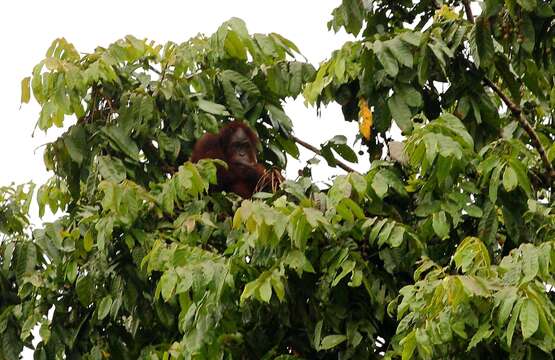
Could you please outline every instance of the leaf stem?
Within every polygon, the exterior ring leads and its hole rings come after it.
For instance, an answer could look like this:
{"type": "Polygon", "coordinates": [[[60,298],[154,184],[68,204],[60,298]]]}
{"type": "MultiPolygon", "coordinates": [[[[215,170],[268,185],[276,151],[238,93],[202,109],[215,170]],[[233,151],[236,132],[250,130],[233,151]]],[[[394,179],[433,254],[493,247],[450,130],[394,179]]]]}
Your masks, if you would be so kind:
{"type": "MultiPolygon", "coordinates": [[[[298,138],[292,134],[291,133],[291,138],[296,142],[307,149],[313,152],[319,156],[322,156],[321,151],[315,147],[298,138]]],[[[357,171],[345,164],[339,160],[335,159],[336,162],[339,167],[348,172],[357,172],[357,171]]]]}

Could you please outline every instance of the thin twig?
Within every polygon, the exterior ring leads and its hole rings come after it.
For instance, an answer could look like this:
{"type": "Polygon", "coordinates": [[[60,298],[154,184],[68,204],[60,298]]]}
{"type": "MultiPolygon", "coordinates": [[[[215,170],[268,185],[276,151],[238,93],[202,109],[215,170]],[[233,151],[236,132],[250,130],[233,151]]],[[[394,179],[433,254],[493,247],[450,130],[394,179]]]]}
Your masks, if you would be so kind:
{"type": "Polygon", "coordinates": [[[515,117],[521,126],[528,135],[531,141],[532,145],[538,152],[547,171],[546,174],[550,186],[555,178],[555,171],[540,140],[538,135],[528,120],[524,116],[520,107],[513,102],[498,86],[485,76],[482,76],[484,83],[494,91],[502,100],[515,117]]]}
{"type": "Polygon", "coordinates": [[[471,5],[469,0],[462,0],[465,10],[467,19],[472,23],[474,23],[474,17],[472,12],[471,5]]]}
{"type": "MultiPolygon", "coordinates": [[[[315,147],[311,145],[291,134],[291,138],[296,142],[307,149],[313,152],[319,156],[322,156],[321,151],[315,147]]],[[[336,159],[335,160],[336,162],[339,167],[348,172],[357,172],[357,171],[347,165],[336,159]]]]}
{"type": "Polygon", "coordinates": [[[150,70],[154,72],[159,75],[161,75],[161,72],[155,68],[151,65],[149,64],[148,66],[150,70]]]}
{"type": "Polygon", "coordinates": [[[116,113],[115,106],[113,104],[112,100],[108,97],[104,95],[104,99],[108,105],[109,109],[110,107],[110,112],[111,114],[115,114],[116,113]]]}

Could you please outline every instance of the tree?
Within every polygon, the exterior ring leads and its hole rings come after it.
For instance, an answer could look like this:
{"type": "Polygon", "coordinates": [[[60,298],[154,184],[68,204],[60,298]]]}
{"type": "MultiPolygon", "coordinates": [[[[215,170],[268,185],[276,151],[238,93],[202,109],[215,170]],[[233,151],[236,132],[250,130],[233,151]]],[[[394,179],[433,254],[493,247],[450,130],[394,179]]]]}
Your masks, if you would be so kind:
{"type": "MultiPolygon", "coordinates": [[[[27,216],[33,189],[24,186],[0,188],[0,230],[4,237],[0,247],[0,358],[16,359],[23,346],[31,346],[32,330],[38,326],[41,339],[35,350],[36,358],[248,359],[486,358],[551,358],[555,347],[555,213],[553,197],[555,74],[555,3],[543,1],[485,0],[478,14],[472,1],[380,1],[342,0],[327,27],[336,31],[342,28],[355,37],[316,69],[299,59],[299,48],[278,34],[249,34],[241,19],[229,19],[210,37],[198,36],[185,43],[159,45],[129,36],[83,57],[65,39],[57,39],[22,85],[22,102],[29,101],[31,92],[42,107],[38,124],[40,130],[62,125],[71,114],[77,119],[60,138],[45,147],[45,166],[56,174],[36,192],[40,210],[63,211],[59,219],[31,231],[27,216]],[[302,94],[308,104],[321,106],[334,101],[341,104],[346,121],[360,121],[360,138],[372,158],[367,172],[337,176],[330,188],[320,189],[311,182],[309,163],[302,178],[286,181],[276,194],[260,193],[252,200],[206,190],[215,180],[214,162],[187,163],[194,141],[231,118],[247,119],[262,139],[262,160],[269,166],[283,167],[287,155],[298,156],[297,144],[307,145],[293,134],[293,124],[282,108],[282,100],[302,94]],[[402,147],[390,137],[395,125],[402,131],[402,147]]],[[[357,157],[344,138],[336,137],[314,149],[332,167],[357,157]]]]}

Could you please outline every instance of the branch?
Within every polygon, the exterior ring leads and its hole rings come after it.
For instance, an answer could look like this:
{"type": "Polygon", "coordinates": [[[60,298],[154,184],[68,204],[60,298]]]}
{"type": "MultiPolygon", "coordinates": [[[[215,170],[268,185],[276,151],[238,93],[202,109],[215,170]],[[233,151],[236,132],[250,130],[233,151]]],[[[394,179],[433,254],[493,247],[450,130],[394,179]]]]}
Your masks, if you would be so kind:
{"type": "Polygon", "coordinates": [[[498,86],[485,76],[482,76],[484,83],[494,91],[502,100],[517,119],[519,123],[528,135],[532,144],[538,152],[547,171],[546,174],[550,186],[555,178],[555,171],[547,156],[545,149],[541,143],[539,138],[536,132],[528,120],[524,116],[520,107],[513,102],[498,86]]]}
{"type": "MultiPolygon", "coordinates": [[[[296,142],[307,149],[313,152],[319,156],[322,156],[321,151],[315,147],[307,143],[302,140],[291,134],[291,138],[296,142]]],[[[336,162],[339,167],[348,172],[354,172],[358,173],[357,171],[347,165],[336,159],[335,160],[336,162]]]]}
{"type": "Polygon", "coordinates": [[[474,23],[474,18],[471,7],[470,0],[462,0],[465,10],[466,16],[469,22],[474,23]]]}
{"type": "Polygon", "coordinates": [[[161,72],[157,69],[152,66],[153,65],[148,64],[149,69],[159,75],[161,75],[161,72]]]}

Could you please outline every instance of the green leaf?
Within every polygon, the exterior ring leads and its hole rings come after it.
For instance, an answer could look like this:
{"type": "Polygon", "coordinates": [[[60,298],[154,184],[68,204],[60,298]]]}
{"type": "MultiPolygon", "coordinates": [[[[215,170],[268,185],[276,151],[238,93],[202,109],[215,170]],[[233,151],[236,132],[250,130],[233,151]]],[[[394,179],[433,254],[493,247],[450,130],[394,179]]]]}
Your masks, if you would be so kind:
{"type": "Polygon", "coordinates": [[[406,104],[410,106],[411,107],[419,107],[421,106],[423,102],[421,93],[411,86],[404,85],[404,86],[399,87],[399,92],[402,96],[406,104]]]}
{"type": "Polygon", "coordinates": [[[84,307],[88,306],[92,301],[92,291],[93,281],[90,275],[87,275],[79,277],[76,283],[76,292],[79,300],[84,307]]]}
{"type": "Polygon", "coordinates": [[[350,174],[349,175],[349,180],[351,184],[356,191],[360,196],[362,196],[366,195],[368,185],[365,177],[357,173],[352,173],[350,174]]]}
{"type": "Polygon", "coordinates": [[[270,118],[275,129],[284,128],[288,133],[292,129],[293,125],[292,121],[286,113],[281,108],[271,104],[267,104],[265,108],[269,111],[270,118]]]}
{"type": "Polygon", "coordinates": [[[464,210],[468,213],[469,216],[477,218],[481,218],[483,216],[483,212],[481,208],[475,205],[470,205],[466,206],[465,204],[464,210]]]}
{"type": "Polygon", "coordinates": [[[337,204],[335,208],[340,217],[348,223],[352,223],[354,222],[354,218],[353,214],[343,200],[339,204],[337,204]]]}
{"type": "Polygon", "coordinates": [[[300,278],[303,272],[315,273],[315,270],[312,265],[306,257],[301,251],[297,250],[293,250],[288,254],[284,263],[296,271],[300,278]]]}
{"type": "Polygon", "coordinates": [[[254,34],[254,38],[257,44],[260,48],[264,54],[264,55],[276,58],[280,58],[278,48],[272,38],[262,34],[254,34]]]}
{"type": "Polygon", "coordinates": [[[110,295],[108,295],[104,297],[100,303],[97,314],[99,320],[103,320],[109,313],[112,305],[112,299],[110,295]]]}
{"type": "Polygon", "coordinates": [[[298,47],[290,40],[276,33],[269,33],[270,37],[277,43],[284,47],[284,48],[288,48],[298,53],[299,54],[301,53],[298,47]]]}
{"type": "Polygon", "coordinates": [[[92,250],[94,244],[94,240],[91,231],[87,231],[84,236],[83,241],[83,246],[85,250],[86,251],[88,252],[92,250]]]}
{"type": "Polygon", "coordinates": [[[296,144],[292,139],[286,138],[280,135],[279,134],[276,138],[280,146],[290,155],[295,159],[299,159],[300,153],[298,148],[296,144]]]}
{"type": "Polygon", "coordinates": [[[377,224],[373,226],[371,232],[370,232],[368,240],[370,244],[373,244],[374,242],[377,238],[380,232],[384,226],[388,221],[388,219],[386,218],[381,220],[377,223],[377,224]]]}
{"type": "Polygon", "coordinates": [[[271,284],[274,291],[280,302],[283,302],[285,298],[285,288],[282,281],[278,275],[277,277],[274,273],[271,278],[271,284]]]}
{"type": "Polygon", "coordinates": [[[329,145],[322,146],[321,151],[321,156],[325,159],[327,163],[330,167],[334,167],[337,166],[337,162],[333,153],[331,149],[331,145],[327,144],[329,145]]]}
{"type": "Polygon", "coordinates": [[[525,191],[529,198],[532,198],[533,194],[532,193],[532,189],[530,181],[528,177],[526,169],[522,163],[514,158],[510,158],[508,161],[511,167],[515,172],[518,179],[519,186],[525,191]]]}
{"type": "Polygon", "coordinates": [[[245,300],[246,300],[253,296],[258,286],[258,282],[256,281],[252,281],[248,283],[247,283],[240,297],[240,303],[243,304],[245,300]]]}
{"type": "Polygon", "coordinates": [[[42,323],[40,328],[39,330],[39,334],[42,341],[46,344],[47,344],[49,340],[51,335],[51,331],[47,322],[43,322],[45,323],[42,323]]]}
{"type": "Polygon", "coordinates": [[[478,17],[475,24],[472,29],[469,37],[470,49],[475,62],[478,67],[487,67],[493,61],[494,51],[493,40],[489,28],[489,23],[487,18],[478,17]]]}
{"type": "Polygon", "coordinates": [[[13,259],[13,255],[15,248],[15,242],[8,242],[5,247],[4,252],[2,255],[3,259],[2,270],[7,273],[10,268],[11,263],[13,259]]]}
{"type": "Polygon", "coordinates": [[[79,165],[81,165],[84,159],[88,154],[87,138],[87,134],[83,127],[79,126],[72,126],[64,138],[64,143],[67,150],[72,160],[79,165]]]}
{"type": "Polygon", "coordinates": [[[470,351],[472,349],[479,343],[484,340],[487,340],[492,334],[494,329],[490,329],[490,324],[488,323],[483,323],[472,338],[466,350],[466,351],[470,351]]]}
{"type": "Polygon", "coordinates": [[[400,36],[400,39],[406,42],[407,43],[417,47],[418,46],[419,46],[423,38],[423,34],[419,32],[407,30],[408,31],[404,31],[400,36]]]}
{"type": "Polygon", "coordinates": [[[331,284],[331,287],[335,287],[344,277],[351,273],[352,273],[355,268],[356,264],[355,262],[351,260],[347,260],[341,264],[342,272],[338,275],[335,278],[331,284]]]}
{"type": "Polygon", "coordinates": [[[537,5],[537,1],[535,0],[517,0],[517,3],[525,10],[529,12],[533,12],[536,9],[537,5]]]}
{"type": "Polygon", "coordinates": [[[421,47],[418,58],[419,59],[418,66],[418,81],[421,86],[424,86],[428,80],[429,74],[429,70],[430,56],[429,52],[428,47],[425,43],[424,46],[421,47]]]}
{"type": "Polygon", "coordinates": [[[246,92],[253,96],[261,96],[260,90],[258,88],[254,83],[245,76],[238,72],[231,70],[224,70],[221,75],[223,79],[234,83],[246,92]]]}
{"type": "Polygon", "coordinates": [[[498,166],[494,169],[490,179],[489,190],[489,198],[491,202],[495,204],[497,200],[497,197],[500,179],[501,173],[505,165],[503,164],[498,166]]]}
{"type": "Polygon", "coordinates": [[[176,286],[178,279],[177,273],[171,270],[164,273],[160,279],[159,284],[161,290],[161,294],[164,300],[167,301],[173,296],[174,290],[176,286]]]}
{"type": "Polygon", "coordinates": [[[518,180],[517,175],[514,169],[510,166],[506,166],[503,175],[503,185],[506,191],[509,192],[513,190],[517,187],[518,183],[518,180]]]}
{"type": "Polygon", "coordinates": [[[416,339],[416,330],[413,330],[406,336],[400,341],[400,345],[403,347],[402,354],[402,360],[409,360],[413,358],[413,354],[417,344],[416,339]]]}
{"type": "Polygon", "coordinates": [[[487,17],[491,17],[497,14],[502,7],[504,2],[503,0],[486,0],[485,3],[485,8],[482,14],[487,17]]]}
{"type": "Polygon", "coordinates": [[[379,236],[378,237],[378,246],[382,246],[388,239],[391,234],[392,230],[394,229],[396,225],[396,221],[389,221],[383,228],[380,232],[379,236]]]}
{"type": "Polygon", "coordinates": [[[399,63],[409,68],[413,68],[413,58],[410,47],[408,46],[397,37],[386,42],[386,46],[392,53],[395,57],[399,63]]]}
{"type": "Polygon", "coordinates": [[[264,302],[269,303],[271,298],[272,293],[271,282],[270,277],[266,277],[262,283],[258,288],[259,299],[264,302]]]}
{"type": "Polygon", "coordinates": [[[247,54],[246,49],[239,36],[235,31],[228,31],[227,35],[224,42],[224,48],[227,53],[232,57],[236,58],[243,61],[247,59],[247,54]]]}
{"type": "Polygon", "coordinates": [[[500,298],[501,305],[498,312],[498,322],[499,326],[504,326],[506,322],[510,315],[514,305],[518,298],[517,289],[513,287],[510,287],[499,292],[496,296],[500,298]]]}
{"type": "Polygon", "coordinates": [[[323,324],[323,320],[319,320],[314,328],[314,335],[313,340],[314,346],[318,352],[321,348],[320,349],[321,343],[321,335],[323,324]]]}
{"type": "Polygon", "coordinates": [[[28,103],[30,100],[30,82],[31,78],[29,77],[25,77],[21,82],[21,103],[28,103]]]}
{"type": "Polygon", "coordinates": [[[522,306],[519,317],[521,325],[521,329],[524,341],[529,338],[538,330],[539,324],[539,315],[537,307],[534,301],[530,299],[525,299],[522,306]]]}
{"type": "Polygon", "coordinates": [[[329,335],[325,337],[322,340],[320,347],[321,350],[328,350],[333,348],[347,340],[347,337],[344,335],[329,335]]]}
{"type": "Polygon", "coordinates": [[[74,282],[77,276],[78,266],[77,268],[77,264],[75,261],[71,261],[67,264],[66,273],[66,277],[69,282],[72,283],[74,282]]]}
{"type": "Polygon", "coordinates": [[[139,160],[139,150],[135,142],[125,133],[123,129],[115,126],[110,126],[108,127],[102,127],[101,130],[108,138],[113,148],[122,152],[129,157],[129,158],[138,162],[139,160]]]}
{"type": "Polygon", "coordinates": [[[388,183],[389,183],[387,178],[380,172],[374,176],[371,183],[371,187],[375,192],[377,196],[381,199],[383,199],[387,193],[389,187],[388,183]]]}
{"type": "Polygon", "coordinates": [[[328,24],[328,29],[332,29],[332,27],[336,33],[342,26],[349,33],[356,36],[360,31],[362,27],[364,18],[364,10],[362,2],[355,0],[344,0],[339,7],[335,8],[332,13],[333,19],[328,24]]]}
{"type": "Polygon", "coordinates": [[[465,290],[470,296],[474,296],[487,297],[489,293],[486,287],[480,282],[479,278],[472,276],[458,276],[458,278],[461,282],[465,290]]]}
{"type": "Polygon", "coordinates": [[[1,349],[3,350],[2,355],[5,359],[19,359],[22,351],[23,351],[23,344],[20,338],[15,326],[10,326],[2,335],[2,341],[0,345],[1,349]]]}
{"type": "Polygon", "coordinates": [[[397,61],[393,55],[384,44],[384,43],[377,39],[372,45],[378,59],[384,68],[385,71],[392,77],[396,77],[399,71],[399,67],[397,61]]]}
{"type": "Polygon", "coordinates": [[[241,102],[237,97],[235,90],[232,85],[230,81],[226,80],[223,80],[222,83],[227,106],[230,109],[233,116],[240,119],[244,117],[245,111],[241,102]]]}
{"type": "Polygon", "coordinates": [[[399,127],[403,132],[410,130],[412,126],[411,120],[412,114],[403,96],[399,93],[395,93],[392,97],[389,98],[387,102],[388,106],[393,118],[399,127]]]}
{"type": "Polygon", "coordinates": [[[406,231],[404,227],[400,226],[396,226],[391,234],[391,235],[388,240],[388,242],[393,248],[398,247],[401,245],[404,238],[405,231],[406,231]]]}
{"type": "Polygon", "coordinates": [[[459,118],[449,113],[443,113],[439,119],[437,119],[435,123],[442,126],[442,128],[451,133],[455,134],[456,140],[460,143],[465,147],[471,150],[475,149],[474,148],[474,141],[472,137],[468,132],[466,127],[459,118]]]}
{"type": "Polygon", "coordinates": [[[539,263],[538,254],[536,249],[533,245],[529,244],[524,244],[522,248],[522,269],[524,276],[522,279],[522,282],[528,282],[533,280],[537,275],[539,271],[539,263]]]}
{"type": "Polygon", "coordinates": [[[343,204],[348,207],[351,212],[359,219],[361,220],[366,218],[362,209],[358,204],[351,199],[350,198],[346,198],[342,200],[341,200],[340,204],[343,204]]]}
{"type": "Polygon", "coordinates": [[[523,299],[519,299],[515,305],[512,312],[510,321],[509,321],[506,334],[507,342],[507,343],[510,348],[512,341],[512,339],[519,316],[523,302],[523,299]]]}
{"type": "Polygon", "coordinates": [[[449,224],[447,220],[446,215],[444,211],[439,211],[441,212],[435,213],[433,215],[432,220],[432,224],[434,231],[439,238],[443,240],[449,238],[450,225],[449,224]]]}
{"type": "Polygon", "coordinates": [[[531,18],[526,15],[521,17],[522,21],[521,30],[523,40],[521,45],[524,50],[530,54],[533,52],[535,45],[535,32],[534,25],[531,18]]]}
{"type": "Polygon", "coordinates": [[[358,162],[358,159],[356,154],[348,145],[344,144],[338,144],[332,143],[331,146],[341,157],[348,161],[352,163],[354,163],[358,162]]]}
{"type": "Polygon", "coordinates": [[[200,109],[207,112],[215,115],[219,115],[226,116],[230,115],[225,106],[220,104],[215,103],[207,100],[201,99],[198,100],[198,105],[200,109]]]}
{"type": "Polygon", "coordinates": [[[494,244],[496,237],[499,223],[497,216],[497,210],[496,205],[487,200],[483,207],[483,215],[480,221],[478,226],[479,236],[482,241],[487,244],[494,244]]]}

